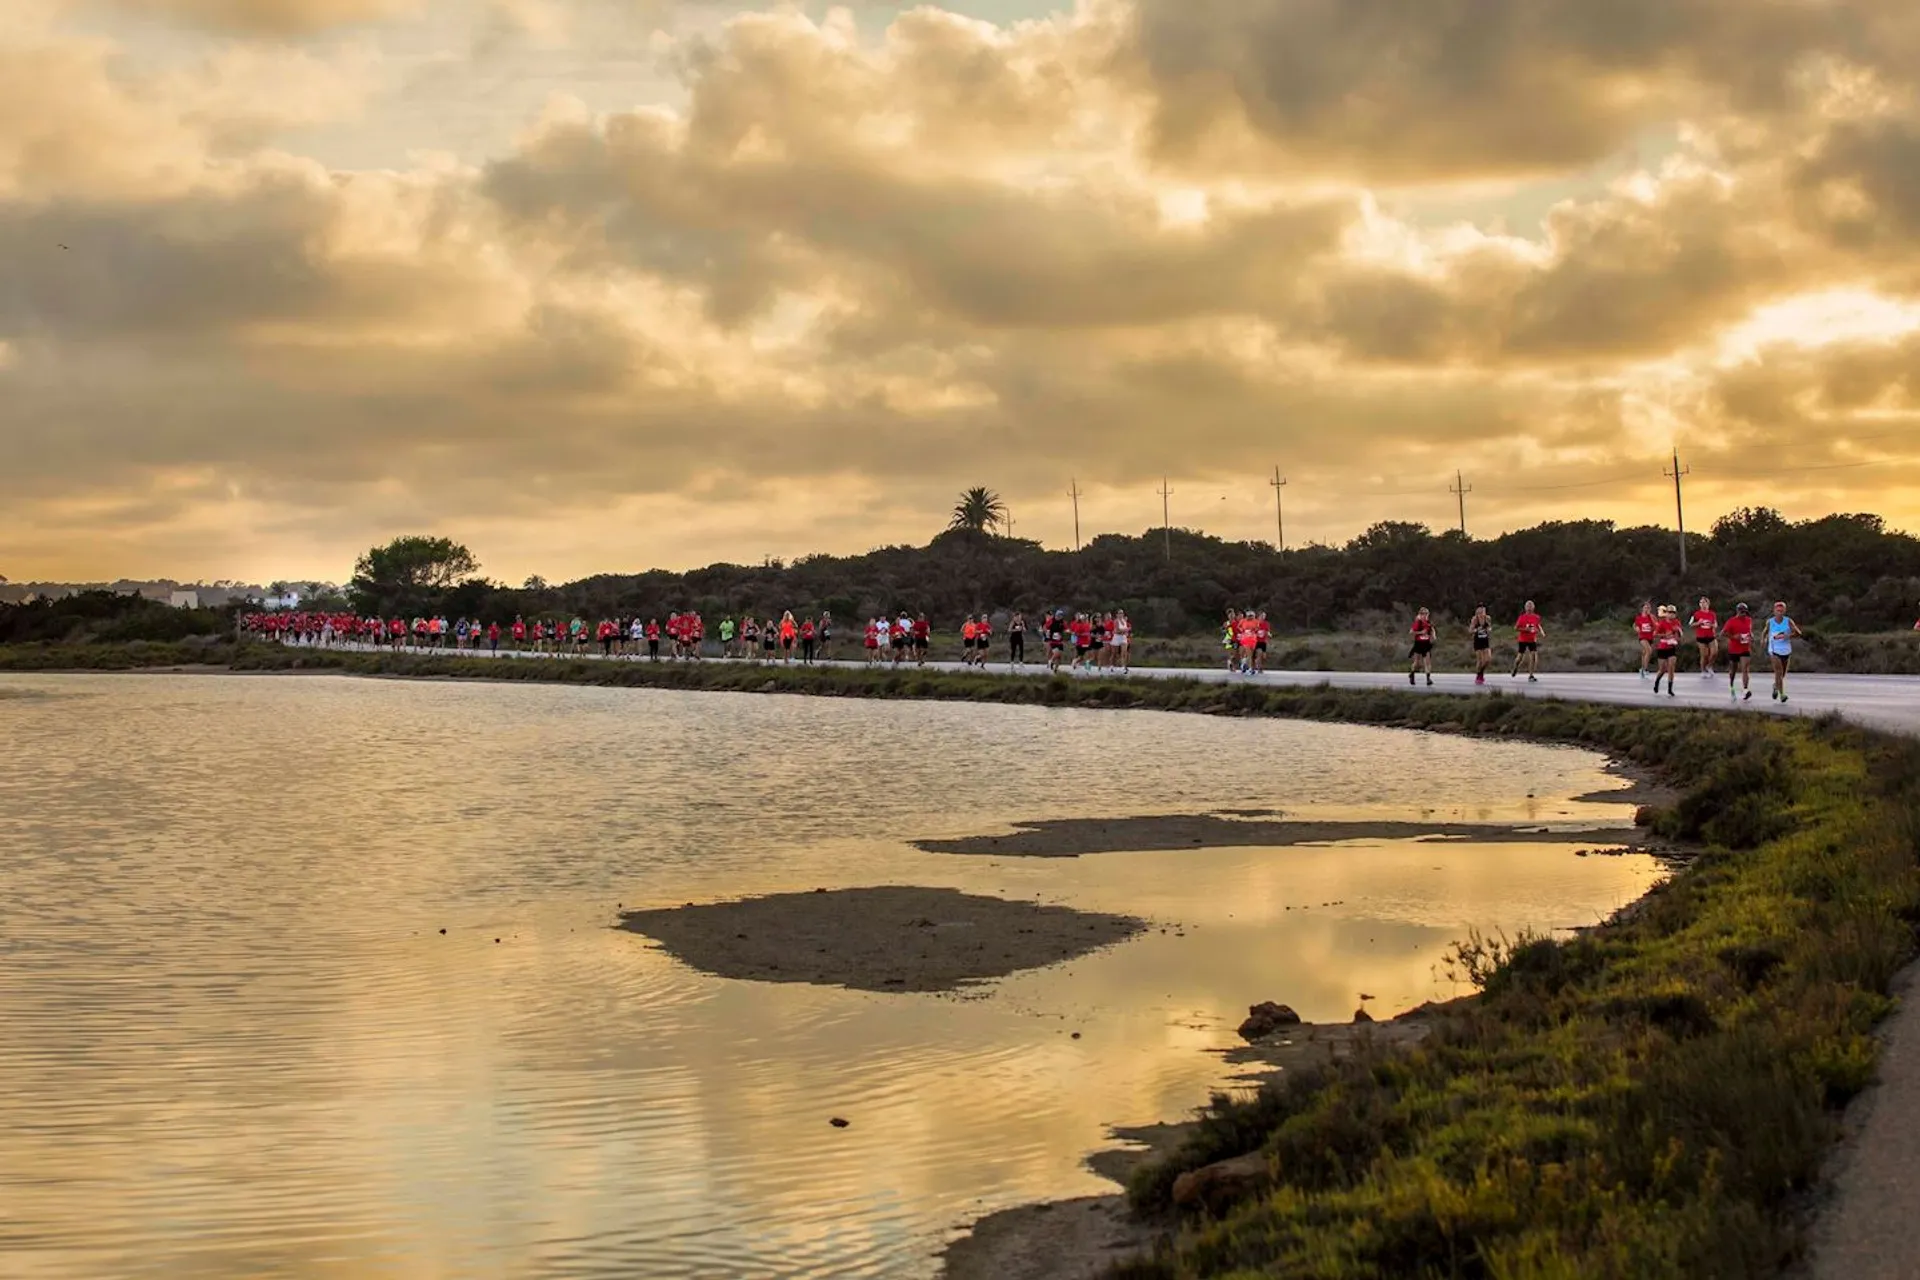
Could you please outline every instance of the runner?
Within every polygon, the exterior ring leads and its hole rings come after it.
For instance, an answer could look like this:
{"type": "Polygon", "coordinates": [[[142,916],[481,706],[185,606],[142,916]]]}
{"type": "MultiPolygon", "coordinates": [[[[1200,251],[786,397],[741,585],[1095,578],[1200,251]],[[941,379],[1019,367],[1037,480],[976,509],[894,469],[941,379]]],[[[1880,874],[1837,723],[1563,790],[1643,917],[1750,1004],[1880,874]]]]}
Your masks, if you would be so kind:
{"type": "Polygon", "coordinates": [[[1240,673],[1250,676],[1253,672],[1254,657],[1258,639],[1257,620],[1251,610],[1239,614],[1237,639],[1240,655],[1240,673]]]}
{"type": "Polygon", "coordinates": [[[1676,606],[1664,605],[1657,610],[1654,649],[1656,668],[1653,691],[1657,697],[1662,677],[1667,680],[1669,697],[1677,696],[1674,684],[1677,672],[1677,655],[1682,633],[1676,606]]]}
{"type": "Polygon", "coordinates": [[[1009,657],[1010,667],[1024,666],[1024,642],[1026,630],[1026,624],[1023,613],[1016,611],[1011,616],[1008,629],[1009,657]]]}
{"type": "Polygon", "coordinates": [[[989,613],[982,611],[976,624],[976,666],[985,669],[989,662],[989,648],[992,640],[993,632],[989,613]]]}
{"type": "MultiPolygon", "coordinates": [[[[1487,672],[1491,661],[1491,645],[1493,626],[1487,607],[1483,604],[1477,607],[1469,626],[1469,635],[1475,661],[1475,685],[1485,685],[1487,672]]],[[[1643,668],[1642,677],[1646,674],[1643,668]]]]}
{"type": "Polygon", "coordinates": [[[1420,607],[1410,629],[1412,640],[1409,657],[1410,665],[1408,679],[1410,687],[1416,683],[1416,675],[1424,668],[1427,686],[1433,686],[1432,665],[1432,654],[1434,639],[1434,628],[1428,607],[1420,607]]]}
{"type": "Polygon", "coordinates": [[[760,629],[762,661],[768,663],[774,662],[778,639],[778,626],[772,618],[763,621],[760,629]]]}
{"type": "Polygon", "coordinates": [[[779,641],[783,664],[791,663],[799,629],[791,610],[783,612],[779,625],[779,641]]]}
{"type": "Polygon", "coordinates": [[[1255,617],[1256,641],[1254,655],[1254,674],[1264,674],[1272,631],[1268,615],[1265,610],[1260,610],[1255,617]]]}
{"type": "Polygon", "coordinates": [[[1048,665],[1050,673],[1058,673],[1066,642],[1067,629],[1063,611],[1054,611],[1046,616],[1043,626],[1048,653],[1048,665]]]}
{"type": "Polygon", "coordinates": [[[1222,645],[1226,653],[1226,669],[1230,673],[1234,670],[1237,659],[1238,623],[1238,618],[1235,610],[1230,608],[1226,610],[1222,634],[1222,645]]]}
{"type": "Polygon", "coordinates": [[[1750,684],[1753,626],[1748,606],[1743,602],[1736,606],[1735,614],[1726,621],[1721,633],[1726,638],[1726,653],[1728,660],[1729,688],[1730,699],[1751,700],[1750,684]]]}
{"type": "Polygon", "coordinates": [[[867,666],[872,667],[878,660],[881,630],[885,620],[869,618],[866,624],[864,634],[864,644],[867,666]]]}
{"type": "Polygon", "coordinates": [[[735,655],[735,648],[736,626],[735,620],[729,615],[721,620],[719,627],[722,655],[723,659],[732,659],[735,655]]]}
{"type": "Polygon", "coordinates": [[[1104,621],[1097,612],[1085,615],[1085,634],[1087,645],[1087,669],[1097,671],[1102,667],[1105,655],[1106,635],[1104,621]]]}
{"type": "Polygon", "coordinates": [[[974,662],[976,633],[977,629],[974,614],[968,614],[962,624],[961,631],[963,654],[962,660],[964,666],[972,666],[974,662]]]}
{"type": "Polygon", "coordinates": [[[1716,656],[1719,621],[1717,614],[1710,608],[1710,599],[1704,596],[1699,598],[1697,608],[1688,621],[1693,632],[1699,655],[1700,673],[1703,679],[1711,678],[1714,673],[1713,667],[1716,656]]]}
{"type": "Polygon", "coordinates": [[[931,640],[931,625],[926,613],[920,613],[912,620],[911,627],[912,642],[916,665],[924,667],[928,656],[931,640]]]}
{"type": "Polygon", "coordinates": [[[810,617],[800,622],[799,635],[803,665],[810,665],[814,664],[817,635],[817,622],[810,617]]]}
{"type": "Polygon", "coordinates": [[[1071,669],[1081,669],[1084,665],[1091,648],[1091,625],[1085,613],[1076,613],[1067,629],[1072,639],[1075,655],[1071,664],[1071,669]]]}
{"type": "Polygon", "coordinates": [[[1773,698],[1783,704],[1789,701],[1785,685],[1790,666],[1792,651],[1792,640],[1803,636],[1803,632],[1789,616],[1784,602],[1775,602],[1771,618],[1767,619],[1768,650],[1773,672],[1773,698]]]}
{"type": "Polygon", "coordinates": [[[1113,620],[1113,627],[1117,661],[1123,675],[1130,673],[1130,654],[1132,631],[1131,621],[1123,609],[1115,612],[1113,620]]]}
{"type": "Polygon", "coordinates": [[[1529,600],[1515,623],[1517,650],[1512,675],[1516,678],[1524,664],[1527,670],[1529,682],[1537,681],[1539,654],[1539,646],[1544,636],[1544,630],[1541,617],[1536,611],[1535,602],[1529,600]]]}
{"type": "Polygon", "coordinates": [[[661,626],[656,617],[648,619],[644,630],[649,660],[658,663],[660,655],[661,626]]]}
{"type": "Polygon", "coordinates": [[[819,617],[817,629],[818,655],[822,661],[831,661],[831,645],[833,629],[831,612],[823,610],[819,617]]]}
{"type": "Polygon", "coordinates": [[[1633,622],[1634,632],[1640,648],[1640,659],[1639,678],[1645,681],[1651,670],[1654,641],[1657,630],[1657,621],[1652,601],[1644,601],[1633,622]]]}
{"type": "Polygon", "coordinates": [[[497,655],[501,636],[501,629],[500,624],[496,621],[488,624],[486,633],[490,652],[497,655]]]}

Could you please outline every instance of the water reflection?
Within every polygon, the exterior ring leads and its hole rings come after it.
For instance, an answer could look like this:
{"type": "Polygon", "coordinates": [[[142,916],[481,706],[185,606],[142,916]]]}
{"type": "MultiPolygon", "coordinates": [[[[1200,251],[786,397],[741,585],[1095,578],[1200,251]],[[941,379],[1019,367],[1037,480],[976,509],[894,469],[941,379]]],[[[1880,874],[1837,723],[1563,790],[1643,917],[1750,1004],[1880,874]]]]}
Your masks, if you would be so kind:
{"type": "Polygon", "coordinates": [[[1432,973],[1440,951],[1466,927],[1585,924],[1638,894],[1658,872],[1646,858],[1575,859],[1566,844],[1432,846],[1409,842],[1023,860],[918,853],[908,839],[969,835],[1025,819],[1276,807],[1298,816],[1603,821],[1618,808],[1562,798],[1612,786],[1589,753],[1357,729],[1130,713],[333,679],[155,676],[0,679],[0,720],[16,750],[0,780],[0,848],[8,876],[0,970],[0,1271],[25,1276],[773,1276],[926,1274],[951,1225],[984,1209],[1101,1186],[1078,1165],[1109,1123],[1146,1121],[1191,1107],[1229,1073],[1203,1050],[1228,1044],[1246,1003],[1281,998],[1312,1019],[1349,1017],[1363,989],[1383,1013],[1449,991],[1432,973]],[[1151,916],[1156,930],[1114,950],[995,983],[990,999],[891,995],[722,981],[692,972],[611,925],[615,907],[877,882],[937,885],[1151,916]]]}

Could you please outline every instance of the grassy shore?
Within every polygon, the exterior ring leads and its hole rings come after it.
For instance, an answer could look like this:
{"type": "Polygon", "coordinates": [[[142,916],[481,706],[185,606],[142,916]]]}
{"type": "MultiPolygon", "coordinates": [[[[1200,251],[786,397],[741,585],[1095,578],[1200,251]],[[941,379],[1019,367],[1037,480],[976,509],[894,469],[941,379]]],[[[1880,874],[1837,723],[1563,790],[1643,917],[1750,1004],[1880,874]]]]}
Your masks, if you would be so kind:
{"type": "Polygon", "coordinates": [[[1653,819],[1662,834],[1703,845],[1706,852],[1617,922],[1570,940],[1466,938],[1453,961],[1480,993],[1444,1008],[1429,1039],[1410,1051],[1361,1057],[1247,1096],[1216,1098],[1187,1148],[1138,1174],[1129,1192],[1138,1211],[1177,1223],[1159,1255],[1117,1265],[1114,1274],[1139,1280],[1222,1276],[1719,1277],[1775,1275],[1799,1248],[1794,1212],[1835,1135],[1838,1110],[1870,1081],[1893,974],[1913,956],[1920,913],[1920,744],[1852,727],[1836,719],[1762,719],[1487,696],[1474,698],[1180,681],[1008,680],[967,674],[565,661],[494,663],[246,647],[231,655],[234,668],[849,696],[948,699],[1292,717],[1561,741],[1598,748],[1656,771],[1682,795],[1653,819]],[[1201,1217],[1174,1220],[1170,1190],[1179,1173],[1250,1152],[1262,1155],[1267,1178],[1201,1217]]]}

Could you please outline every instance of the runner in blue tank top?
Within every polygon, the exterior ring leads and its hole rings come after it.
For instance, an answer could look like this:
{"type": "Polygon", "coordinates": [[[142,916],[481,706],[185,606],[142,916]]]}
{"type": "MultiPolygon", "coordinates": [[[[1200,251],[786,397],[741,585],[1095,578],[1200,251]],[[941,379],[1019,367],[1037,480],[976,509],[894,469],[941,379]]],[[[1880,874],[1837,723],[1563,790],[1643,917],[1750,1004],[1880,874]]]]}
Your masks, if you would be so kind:
{"type": "Polygon", "coordinates": [[[1785,684],[1791,660],[1793,639],[1802,637],[1802,631],[1789,616],[1785,602],[1775,602],[1772,615],[1767,620],[1767,645],[1773,673],[1773,698],[1782,704],[1788,701],[1785,684]]]}

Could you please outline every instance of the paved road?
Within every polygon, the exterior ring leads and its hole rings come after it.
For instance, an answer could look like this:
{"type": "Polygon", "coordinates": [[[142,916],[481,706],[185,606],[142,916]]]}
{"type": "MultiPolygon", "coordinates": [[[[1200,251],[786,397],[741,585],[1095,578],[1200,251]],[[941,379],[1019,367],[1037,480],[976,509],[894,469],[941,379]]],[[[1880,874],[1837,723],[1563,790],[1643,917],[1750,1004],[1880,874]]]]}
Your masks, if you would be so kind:
{"type": "MultiPolygon", "coordinates": [[[[1679,708],[1737,709],[1751,714],[1816,714],[1836,710],[1857,722],[1920,736],[1920,676],[1791,675],[1788,688],[1791,701],[1784,706],[1770,701],[1771,671],[1757,664],[1752,678],[1753,700],[1744,702],[1730,701],[1724,675],[1708,680],[1695,673],[1680,675],[1677,695],[1653,694],[1652,683],[1631,673],[1543,673],[1537,683],[1509,677],[1504,669],[1496,670],[1485,687],[1475,686],[1470,674],[1438,673],[1431,689],[1421,683],[1413,693],[1480,694],[1497,691],[1513,696],[1548,697],[1626,705],[1658,705],[1679,708]]],[[[1406,673],[1269,671],[1256,676],[1229,675],[1222,667],[1196,668],[1144,667],[1132,669],[1131,676],[1145,678],[1182,678],[1213,682],[1247,682],[1287,686],[1331,685],[1337,688],[1408,689],[1406,673]]],[[[492,660],[553,661],[543,655],[452,649],[422,652],[437,656],[492,660]]],[[[990,674],[1031,678],[1047,674],[1044,663],[1015,668],[997,660],[986,668],[990,674]]],[[[924,670],[958,672],[966,669],[958,662],[928,662],[924,670]]],[[[1070,672],[1062,671],[1076,679],[1109,679],[1107,674],[1070,672]]],[[[856,670],[864,663],[840,661],[817,665],[856,670]]],[[[1920,1280],[1920,1265],[1913,1275],[1920,1280]]]]}
{"type": "MultiPolygon", "coordinates": [[[[1883,1029],[1886,1040],[1880,1083],[1848,1115],[1853,1138],[1840,1154],[1829,1203],[1815,1222],[1811,1257],[1803,1273],[1811,1280],[1920,1280],[1920,1081],[1920,1000],[1911,998],[1920,980],[1920,965],[1903,974],[1898,987],[1902,1003],[1883,1029]]],[[[1683,709],[1733,709],[1752,715],[1815,714],[1836,710],[1854,721],[1920,737],[1920,676],[1792,675],[1789,704],[1770,701],[1771,673],[1755,670],[1752,701],[1730,701],[1725,679],[1682,674],[1675,696],[1653,694],[1651,682],[1630,674],[1557,674],[1548,670],[1536,684],[1496,671],[1485,687],[1475,687],[1469,675],[1440,674],[1431,690],[1422,682],[1413,692],[1480,695],[1496,690],[1511,695],[1683,709]]],[[[1270,685],[1408,690],[1405,673],[1337,672],[1268,672],[1255,677],[1232,675],[1220,668],[1137,668],[1131,673],[1138,677],[1254,682],[1270,685]]],[[[1014,669],[998,661],[987,668],[992,673],[1030,679],[1045,674],[1045,665],[1014,669]]],[[[442,651],[483,661],[496,657],[483,651],[442,651]]],[[[927,670],[959,671],[959,663],[928,663],[927,670]]],[[[540,656],[502,654],[495,660],[541,661],[540,656]]],[[[1095,680],[1109,677],[1084,672],[1072,678],[1095,680]]],[[[822,665],[850,668],[864,664],[842,662],[822,665]]]]}

